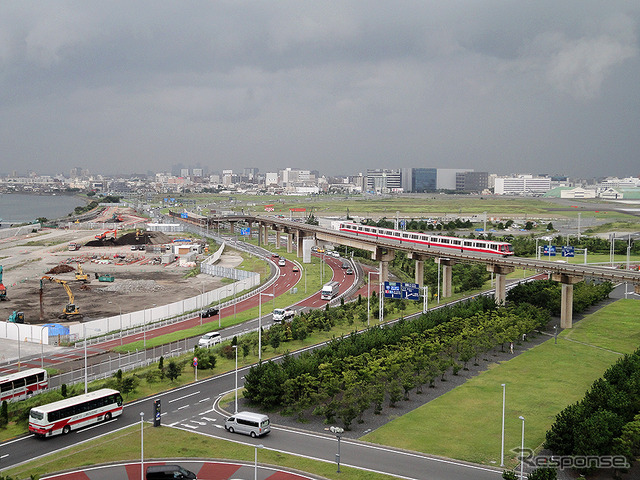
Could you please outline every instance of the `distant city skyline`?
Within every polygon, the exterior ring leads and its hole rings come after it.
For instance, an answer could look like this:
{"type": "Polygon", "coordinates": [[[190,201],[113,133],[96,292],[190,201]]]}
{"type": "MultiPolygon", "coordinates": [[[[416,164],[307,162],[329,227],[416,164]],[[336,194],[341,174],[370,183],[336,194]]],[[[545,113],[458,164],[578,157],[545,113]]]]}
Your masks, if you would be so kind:
{"type": "Polygon", "coordinates": [[[101,2],[95,1],[3,2],[0,7],[0,173],[31,170],[52,176],[78,166],[107,175],[167,171],[179,163],[213,171],[254,167],[265,173],[290,165],[344,176],[371,168],[470,168],[502,175],[515,172],[588,178],[639,175],[640,73],[640,6],[637,2],[581,0],[522,2],[491,0],[475,2],[304,1],[256,2],[101,2]]]}

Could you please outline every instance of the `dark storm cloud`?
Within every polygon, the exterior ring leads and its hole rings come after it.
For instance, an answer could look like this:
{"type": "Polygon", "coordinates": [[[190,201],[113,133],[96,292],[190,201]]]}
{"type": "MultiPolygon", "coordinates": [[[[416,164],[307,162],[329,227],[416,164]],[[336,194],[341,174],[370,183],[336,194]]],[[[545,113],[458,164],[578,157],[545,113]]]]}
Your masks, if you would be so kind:
{"type": "Polygon", "coordinates": [[[211,170],[257,166],[263,171],[289,166],[319,169],[324,173],[352,173],[373,167],[421,166],[471,168],[499,173],[546,171],[584,176],[637,174],[639,144],[633,130],[640,120],[638,24],[640,7],[630,2],[513,2],[488,0],[441,2],[309,2],[301,1],[255,2],[4,2],[0,7],[0,171],[60,172],[76,165],[107,173],[167,169],[175,163],[208,165],[211,170]]]}

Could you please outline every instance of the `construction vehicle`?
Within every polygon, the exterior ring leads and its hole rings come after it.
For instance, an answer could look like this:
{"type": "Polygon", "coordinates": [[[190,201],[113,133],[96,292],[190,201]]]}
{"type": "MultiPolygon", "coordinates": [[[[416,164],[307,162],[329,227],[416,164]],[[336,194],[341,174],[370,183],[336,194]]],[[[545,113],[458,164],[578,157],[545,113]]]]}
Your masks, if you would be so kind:
{"type": "Polygon", "coordinates": [[[109,239],[117,239],[117,229],[112,229],[114,230],[109,230],[104,232],[101,234],[95,236],[96,240],[101,240],[103,241],[109,239]],[[106,237],[110,234],[112,234],[112,236],[106,237]]]}
{"type": "Polygon", "coordinates": [[[68,245],[68,250],[71,251],[76,251],[80,249],[81,247],[81,245],[79,243],[75,242],[70,242],[68,245]]]}
{"type": "Polygon", "coordinates": [[[116,212],[117,213],[113,213],[111,221],[115,223],[116,222],[123,222],[124,220],[122,216],[116,212]]]}
{"type": "Polygon", "coordinates": [[[77,270],[75,276],[76,280],[78,281],[82,281],[86,283],[90,282],[89,275],[83,272],[82,265],[78,263],[77,270]]]}
{"type": "Polygon", "coordinates": [[[8,321],[8,322],[15,323],[19,323],[24,324],[24,314],[23,312],[13,311],[11,315],[9,316],[8,321]]]}
{"type": "Polygon", "coordinates": [[[2,278],[3,268],[0,264],[0,300],[2,301],[7,300],[7,290],[3,283],[2,282],[2,278]]]}
{"type": "Polygon", "coordinates": [[[102,274],[97,277],[99,282],[114,282],[114,275],[110,274],[102,274]]]}
{"type": "Polygon", "coordinates": [[[57,317],[62,319],[81,318],[83,317],[79,310],[79,307],[76,306],[74,302],[74,296],[71,290],[66,281],[58,279],[54,277],[46,276],[42,276],[40,283],[40,293],[41,315],[42,318],[43,314],[42,300],[43,292],[43,280],[48,280],[57,283],[61,284],[65,290],[67,294],[69,299],[69,303],[65,306],[62,313],[57,317]]]}

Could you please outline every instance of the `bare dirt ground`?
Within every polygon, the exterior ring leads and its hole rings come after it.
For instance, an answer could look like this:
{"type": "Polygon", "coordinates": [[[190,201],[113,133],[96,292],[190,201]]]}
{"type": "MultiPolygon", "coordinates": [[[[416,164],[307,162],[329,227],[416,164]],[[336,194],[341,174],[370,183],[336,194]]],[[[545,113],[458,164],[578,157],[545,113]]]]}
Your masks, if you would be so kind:
{"type": "MultiPolygon", "coordinates": [[[[185,279],[192,267],[184,267],[175,262],[168,265],[153,264],[152,259],[160,257],[159,253],[138,250],[132,251],[130,245],[116,245],[112,242],[104,242],[104,246],[86,246],[87,243],[96,245],[95,236],[103,232],[96,230],[45,230],[22,237],[13,237],[0,241],[0,265],[4,267],[3,282],[8,291],[8,300],[0,303],[0,318],[6,319],[15,310],[25,312],[25,323],[36,324],[56,322],[61,323],[70,322],[57,318],[70,300],[62,284],[43,280],[42,301],[44,316],[40,319],[40,285],[42,276],[58,265],[69,265],[75,270],[68,273],[48,275],[67,282],[84,320],[114,315],[141,310],[154,304],[161,305],[192,297],[222,285],[222,278],[200,274],[185,279]],[[91,280],[86,285],[74,277],[79,263],[91,280]],[[99,282],[94,274],[113,274],[115,282],[99,282]],[[67,244],[75,240],[83,245],[78,251],[69,251],[67,244]]],[[[237,266],[242,260],[241,256],[232,252],[223,254],[220,264],[229,267],[237,266]]],[[[159,234],[160,240],[147,239],[148,244],[172,239],[159,234]]]]}

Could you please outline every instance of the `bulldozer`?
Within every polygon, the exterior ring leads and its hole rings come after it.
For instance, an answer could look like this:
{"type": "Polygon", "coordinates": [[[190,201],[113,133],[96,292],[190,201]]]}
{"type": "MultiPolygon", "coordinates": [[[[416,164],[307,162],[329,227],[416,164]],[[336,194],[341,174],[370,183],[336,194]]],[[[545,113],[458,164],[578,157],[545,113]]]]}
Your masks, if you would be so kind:
{"type": "Polygon", "coordinates": [[[79,308],[74,304],[74,296],[66,281],[58,279],[54,277],[46,276],[42,276],[40,282],[40,296],[41,318],[43,320],[43,308],[42,301],[44,281],[45,280],[61,284],[67,293],[70,302],[64,307],[62,313],[57,317],[63,319],[82,318],[79,308]]]}

